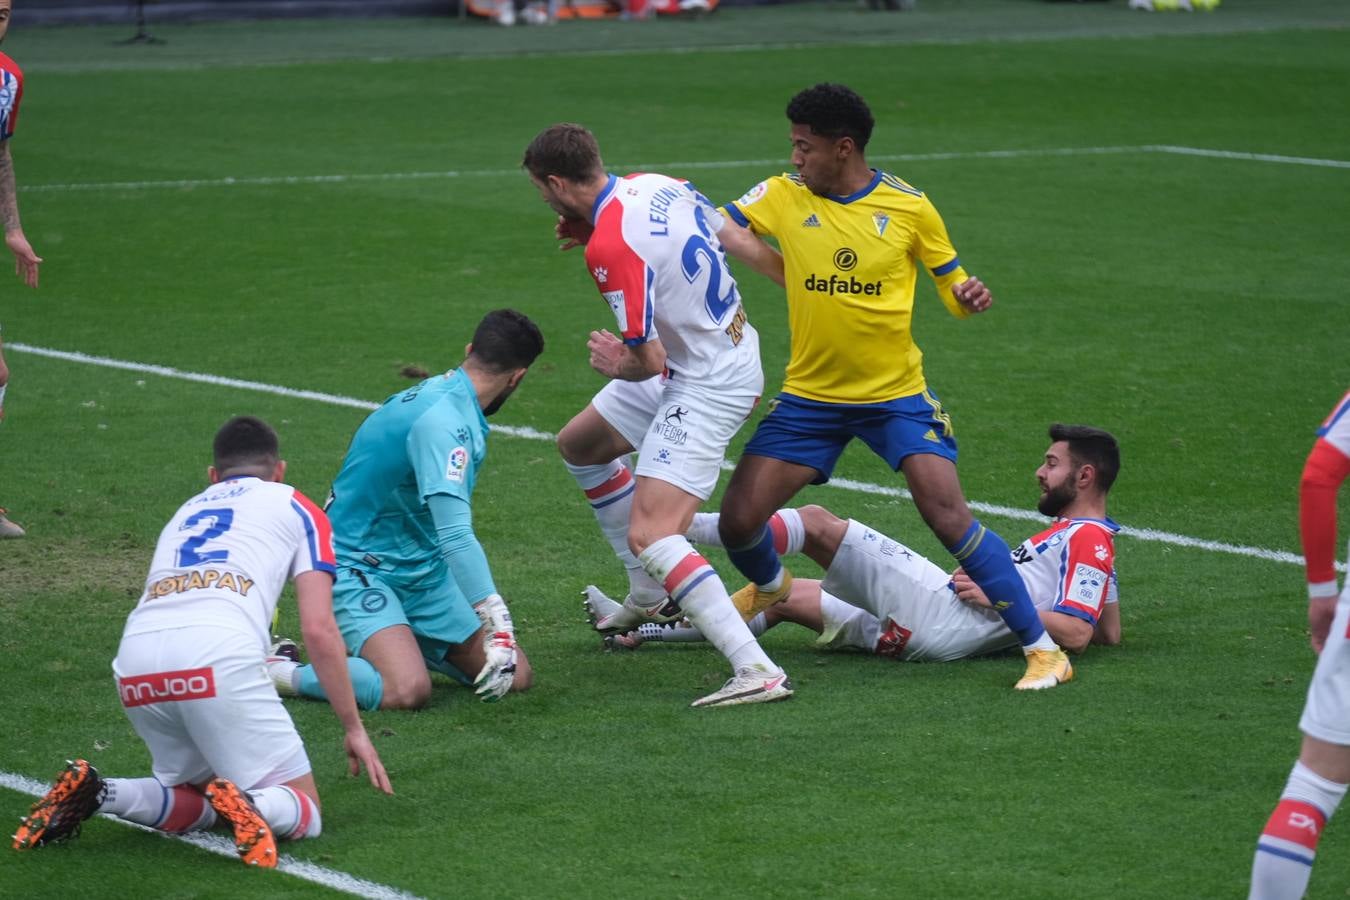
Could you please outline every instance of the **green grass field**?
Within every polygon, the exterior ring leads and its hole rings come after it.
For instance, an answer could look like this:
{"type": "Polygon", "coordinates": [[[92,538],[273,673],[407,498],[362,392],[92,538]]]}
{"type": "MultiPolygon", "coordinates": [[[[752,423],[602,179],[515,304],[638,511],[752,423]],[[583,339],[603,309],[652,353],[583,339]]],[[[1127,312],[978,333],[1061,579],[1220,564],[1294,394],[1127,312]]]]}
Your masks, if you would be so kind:
{"type": "MultiPolygon", "coordinates": [[[[918,666],[814,650],[810,633],[784,625],[765,640],[799,687],[790,704],[697,712],[686,704],[727,677],[716,651],[695,645],[604,655],[581,615],[579,590],[590,581],[618,592],[622,575],[549,440],[497,434],[476,494],[476,525],[537,673],[536,689],[493,706],[440,679],[427,710],[365,714],[398,793],[386,799],[343,773],[339,726],[323,705],[291,703],[325,798],[323,838],[284,847],[284,856],[418,897],[1242,897],[1256,839],[1298,751],[1296,723],[1312,668],[1297,553],[1297,478],[1316,426],[1350,381],[1343,336],[1350,323],[1350,11],[1334,1],[1229,0],[1210,16],[1129,14],[1124,3],[924,0],[915,14],[869,15],[839,0],[824,4],[727,10],[696,22],[580,23],[511,31],[448,19],[159,25],[164,47],[116,47],[119,28],[18,29],[4,46],[28,74],[14,154],[26,233],[45,261],[37,293],[0,271],[0,313],[11,379],[0,437],[0,501],[30,536],[0,544],[0,778],[47,781],[74,755],[113,775],[144,775],[149,758],[119,708],[108,667],[164,520],[203,483],[212,432],[230,414],[257,413],[278,427],[294,484],[322,498],[363,410],[325,400],[74,361],[45,351],[73,352],[375,403],[406,384],[399,366],[452,367],[482,311],[515,305],[541,323],[549,348],[497,422],[553,435],[603,382],[587,366],[585,334],[613,324],[576,255],[555,252],[549,214],[517,167],[524,145],[544,125],[570,119],[593,127],[614,170],[649,168],[689,177],[718,202],[787,167],[786,99],[816,80],[847,82],[868,98],[879,121],[868,158],[926,191],[943,213],[963,261],[997,296],[990,314],[958,323],[920,286],[916,330],[930,383],[956,417],[963,483],[972,502],[1030,511],[1048,422],[1085,420],[1116,432],[1125,457],[1111,512],[1127,529],[1117,543],[1125,643],[1087,652],[1071,685],[1035,696],[1014,694],[1015,657],[918,666]]],[[[97,819],[77,842],[23,855],[0,850],[0,896],[206,897],[322,895],[330,889],[97,819]]],[[[876,525],[944,564],[942,551],[906,500],[827,485],[800,496],[876,525]]],[[[747,272],[741,282],[775,388],[788,343],[781,292],[747,272]]],[[[1323,837],[1310,897],[1343,897],[1350,888],[1350,825],[1342,814],[1323,837]]],[[[850,450],[836,475],[893,489],[903,484],[864,449],[850,450]]],[[[1025,517],[983,514],[1010,541],[1037,527],[1025,517]]],[[[0,788],[0,810],[17,820],[32,798],[0,788]]]]}

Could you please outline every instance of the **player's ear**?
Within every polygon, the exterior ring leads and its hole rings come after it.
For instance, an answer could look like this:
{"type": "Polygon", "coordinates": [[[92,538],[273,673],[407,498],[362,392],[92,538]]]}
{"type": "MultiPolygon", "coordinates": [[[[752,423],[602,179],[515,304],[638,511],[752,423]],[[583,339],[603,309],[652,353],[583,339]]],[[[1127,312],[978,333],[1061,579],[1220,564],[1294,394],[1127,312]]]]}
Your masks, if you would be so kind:
{"type": "Polygon", "coordinates": [[[274,468],[273,473],[272,481],[280,483],[285,481],[285,474],[287,465],[285,460],[278,460],[274,468]]]}
{"type": "Polygon", "coordinates": [[[208,480],[210,484],[215,484],[220,482],[219,473],[213,465],[207,467],[208,480]]]}
{"type": "Polygon", "coordinates": [[[528,367],[523,367],[516,370],[512,373],[508,381],[508,387],[513,390],[518,386],[525,376],[528,370],[528,367]]]}
{"type": "Polygon", "coordinates": [[[465,359],[472,355],[473,344],[470,342],[465,345],[464,352],[465,359]]]}
{"type": "Polygon", "coordinates": [[[1076,476],[1077,486],[1080,490],[1087,489],[1095,487],[1097,474],[1094,466],[1090,464],[1085,464],[1080,466],[1076,476]]]}

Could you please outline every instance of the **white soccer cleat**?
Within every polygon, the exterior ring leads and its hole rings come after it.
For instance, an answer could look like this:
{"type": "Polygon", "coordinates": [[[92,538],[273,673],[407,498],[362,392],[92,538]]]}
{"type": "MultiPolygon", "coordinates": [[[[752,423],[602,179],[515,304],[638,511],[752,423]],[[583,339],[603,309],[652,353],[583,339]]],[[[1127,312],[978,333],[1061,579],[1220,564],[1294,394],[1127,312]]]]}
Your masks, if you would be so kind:
{"type": "Polygon", "coordinates": [[[691,707],[709,707],[771,702],[790,698],[794,692],[791,682],[783,670],[768,671],[756,666],[741,668],[717,691],[692,702],[691,707]]]}
{"type": "Polygon", "coordinates": [[[299,666],[299,647],[293,640],[277,637],[274,641],[264,662],[269,676],[281,696],[298,696],[298,691],[295,685],[295,673],[299,666]]]}
{"type": "Polygon", "coordinates": [[[587,615],[594,629],[602,634],[609,635],[631,632],[646,623],[675,621],[683,617],[683,613],[668,596],[652,607],[643,607],[633,602],[630,595],[621,604],[610,598],[594,585],[587,585],[582,594],[587,615]]]}
{"type": "Polygon", "coordinates": [[[0,538],[15,538],[24,536],[26,532],[21,526],[6,517],[6,509],[0,508],[0,538]]]}

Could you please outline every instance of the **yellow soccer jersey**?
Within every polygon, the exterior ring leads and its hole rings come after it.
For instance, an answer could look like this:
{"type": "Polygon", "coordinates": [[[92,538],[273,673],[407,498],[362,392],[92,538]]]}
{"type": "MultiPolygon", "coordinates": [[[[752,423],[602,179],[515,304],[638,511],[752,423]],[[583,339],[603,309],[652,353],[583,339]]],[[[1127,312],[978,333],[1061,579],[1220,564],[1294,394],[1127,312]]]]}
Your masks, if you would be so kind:
{"type": "Polygon", "coordinates": [[[910,334],[917,266],[926,266],[936,281],[940,297],[954,316],[970,315],[956,300],[950,288],[967,278],[936,209],[922,192],[889,174],[878,171],[867,187],[848,197],[820,197],[808,190],[795,175],[774,176],[723,208],[732,219],[758,234],[776,237],[784,257],[791,349],[783,390],[806,399],[840,403],[880,403],[925,390],[921,353],[910,334]]]}

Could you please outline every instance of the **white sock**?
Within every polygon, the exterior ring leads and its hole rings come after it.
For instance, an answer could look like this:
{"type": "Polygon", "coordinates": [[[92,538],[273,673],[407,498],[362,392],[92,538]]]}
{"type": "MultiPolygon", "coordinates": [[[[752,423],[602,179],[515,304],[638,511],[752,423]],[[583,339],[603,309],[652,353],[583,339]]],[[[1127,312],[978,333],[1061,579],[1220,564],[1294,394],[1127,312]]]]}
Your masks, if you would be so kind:
{"type": "Polygon", "coordinates": [[[629,581],[629,592],[638,606],[649,607],[660,601],[665,595],[664,589],[650,578],[628,546],[628,535],[635,481],[630,470],[617,459],[605,464],[581,466],[563,462],[585,494],[604,536],[625,568],[629,581]]]}
{"type": "Polygon", "coordinates": [[[708,562],[695,551],[683,535],[671,535],[656,541],[641,554],[640,558],[649,574],[664,585],[667,593],[676,601],[690,621],[730,662],[734,669],[756,666],[772,673],[778,669],[759,646],[749,629],[741,619],[725,588],[708,562]]]}
{"type": "Polygon", "coordinates": [[[279,838],[294,839],[319,836],[321,832],[321,817],[318,805],[304,793],[283,785],[276,785],[247,792],[263,818],[279,838]]]}
{"type": "Polygon", "coordinates": [[[775,546],[780,556],[801,553],[804,546],[805,538],[804,523],[798,510],[794,508],[784,508],[775,513],[768,521],[774,536],[775,546]]]}
{"type": "Polygon", "coordinates": [[[3,385],[0,385],[0,409],[3,409],[5,392],[7,388],[7,384],[3,385]]]}
{"type": "Polygon", "coordinates": [[[1249,900],[1298,900],[1306,891],[1318,842],[1327,821],[1335,812],[1346,792],[1347,785],[1328,781],[1299,762],[1294,766],[1279,803],[1269,819],[1259,839],[1253,863],[1249,900]]]}
{"type": "Polygon", "coordinates": [[[172,833],[180,833],[210,828],[218,817],[202,793],[187,785],[167,787],[153,777],[145,778],[110,778],[104,780],[107,790],[99,810],[139,824],[172,833]]]}

